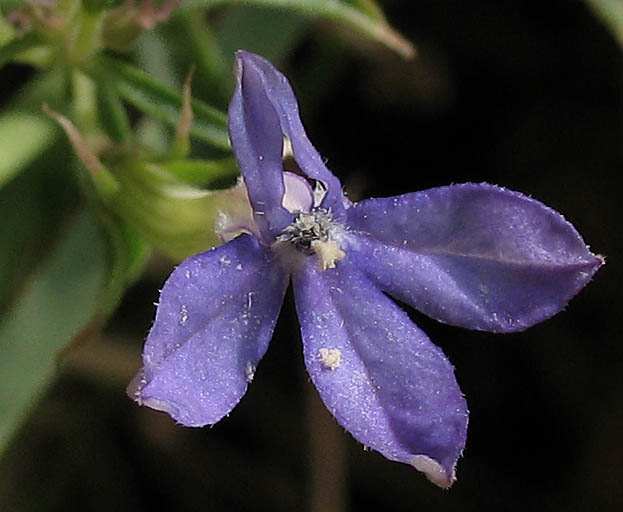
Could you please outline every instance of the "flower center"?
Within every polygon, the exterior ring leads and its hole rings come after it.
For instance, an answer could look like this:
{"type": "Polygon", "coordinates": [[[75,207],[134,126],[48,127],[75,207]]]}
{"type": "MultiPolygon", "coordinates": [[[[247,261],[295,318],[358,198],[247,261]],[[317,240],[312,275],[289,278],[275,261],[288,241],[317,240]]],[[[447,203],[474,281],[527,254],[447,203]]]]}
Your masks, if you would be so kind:
{"type": "Polygon", "coordinates": [[[341,249],[335,238],[339,228],[332,220],[332,216],[330,211],[318,208],[309,212],[300,212],[292,224],[286,227],[276,241],[288,243],[298,251],[307,255],[318,255],[320,270],[335,268],[337,262],[344,258],[345,254],[341,249]]]}

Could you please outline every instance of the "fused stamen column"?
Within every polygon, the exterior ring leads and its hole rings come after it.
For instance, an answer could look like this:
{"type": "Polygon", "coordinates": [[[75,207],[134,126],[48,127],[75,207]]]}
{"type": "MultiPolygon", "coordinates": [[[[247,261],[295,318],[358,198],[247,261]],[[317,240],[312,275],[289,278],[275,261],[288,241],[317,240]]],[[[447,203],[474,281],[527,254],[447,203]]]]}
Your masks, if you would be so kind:
{"type": "Polygon", "coordinates": [[[336,239],[336,232],[340,232],[339,226],[332,222],[332,216],[330,211],[322,209],[315,209],[310,212],[300,212],[293,223],[286,227],[276,241],[289,243],[298,251],[308,255],[316,254],[319,259],[319,267],[324,270],[335,267],[337,262],[345,256],[336,239]]]}

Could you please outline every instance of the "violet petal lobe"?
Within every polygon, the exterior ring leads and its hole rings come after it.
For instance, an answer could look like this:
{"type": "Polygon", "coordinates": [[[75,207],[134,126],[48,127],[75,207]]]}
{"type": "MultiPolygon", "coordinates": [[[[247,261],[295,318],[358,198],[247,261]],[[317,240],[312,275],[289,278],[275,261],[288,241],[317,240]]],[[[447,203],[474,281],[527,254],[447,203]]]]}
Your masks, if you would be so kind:
{"type": "Polygon", "coordinates": [[[454,468],[465,444],[468,417],[467,406],[455,379],[452,366],[443,354],[394,302],[382,293],[353,263],[348,255],[333,269],[320,271],[312,259],[293,275],[293,280],[297,311],[301,327],[306,367],[327,408],[342,426],[363,444],[376,450],[389,459],[411,464],[439,486],[448,488],[454,480],[454,468]]]}
{"type": "MultiPolygon", "coordinates": [[[[294,158],[303,173],[312,179],[323,182],[327,189],[327,194],[324,199],[322,207],[332,210],[334,217],[339,220],[344,217],[343,195],[340,182],[326,167],[321,157],[308,138],[300,118],[298,103],[291,87],[285,76],[281,73],[268,61],[262,57],[240,49],[236,54],[237,67],[243,70],[243,78],[253,75],[253,83],[261,84],[261,90],[254,88],[253,93],[257,98],[258,103],[262,103],[262,110],[267,112],[271,110],[275,113],[280,123],[280,130],[277,135],[287,137],[290,141],[294,158]]],[[[230,107],[230,125],[232,114],[239,115],[236,108],[233,113],[230,107]]],[[[233,145],[235,149],[238,143],[232,138],[233,145]]],[[[237,126],[239,120],[234,120],[237,126]]]]}
{"type": "Polygon", "coordinates": [[[559,312],[568,302],[591,278],[603,262],[601,258],[592,254],[574,227],[558,213],[535,200],[516,192],[492,185],[470,183],[437,188],[396,197],[365,200],[348,209],[348,225],[361,235],[350,249],[365,272],[381,289],[432,317],[444,322],[469,328],[501,332],[511,332],[524,329],[559,312]]]}
{"type": "Polygon", "coordinates": [[[281,132],[279,116],[268,97],[260,75],[242,59],[236,58],[236,84],[233,96],[229,106],[228,127],[233,150],[235,156],[247,189],[257,223],[265,240],[270,241],[292,220],[292,215],[282,206],[282,198],[284,194],[283,169],[283,137],[281,132]]]}
{"type": "Polygon", "coordinates": [[[143,353],[144,368],[128,391],[139,403],[167,412],[177,421],[187,426],[200,426],[216,423],[239,402],[254,374],[256,366],[268,347],[289,279],[274,256],[252,236],[244,234],[220,247],[194,256],[181,263],[168,279],[162,290],[154,324],[148,336],[143,353]]]}

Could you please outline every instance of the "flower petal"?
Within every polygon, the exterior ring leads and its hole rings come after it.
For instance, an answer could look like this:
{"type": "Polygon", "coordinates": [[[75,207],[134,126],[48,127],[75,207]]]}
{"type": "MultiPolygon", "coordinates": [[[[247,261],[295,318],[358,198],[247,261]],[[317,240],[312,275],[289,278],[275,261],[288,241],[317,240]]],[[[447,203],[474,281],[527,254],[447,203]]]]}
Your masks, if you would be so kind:
{"type": "Polygon", "coordinates": [[[305,363],[313,381],[327,407],[341,425],[363,444],[380,452],[389,459],[411,464],[439,486],[448,488],[454,480],[454,468],[465,444],[468,414],[466,404],[455,379],[452,367],[439,348],[432,344],[425,334],[413,324],[405,312],[379,290],[353,264],[347,255],[334,269],[319,271],[312,258],[293,278],[296,303],[303,338],[305,363]]]}
{"type": "MultiPolygon", "coordinates": [[[[266,134],[265,142],[275,145],[274,139],[285,137],[289,138],[294,158],[302,172],[312,179],[322,181],[328,190],[321,207],[332,209],[335,218],[340,219],[344,217],[343,195],[340,181],[328,170],[319,154],[309,140],[300,119],[297,100],[287,79],[267,60],[257,55],[240,50],[236,54],[236,74],[238,78],[238,85],[242,81],[247,100],[254,103],[257,110],[270,118],[270,126],[266,123],[266,129],[274,130],[274,118],[278,119],[281,128],[275,133],[266,134]]],[[[238,134],[245,129],[240,124],[241,117],[238,102],[240,84],[238,86],[232,102],[234,112],[230,106],[230,131],[234,148],[238,152],[238,134]],[[232,126],[232,114],[235,118],[232,126]]],[[[242,158],[245,162],[251,159],[246,154],[242,158]]],[[[249,122],[258,123],[251,117],[249,122]]],[[[278,150],[283,151],[280,144],[278,150]]]]}
{"type": "Polygon", "coordinates": [[[303,212],[309,212],[313,206],[314,196],[310,185],[304,178],[296,174],[285,171],[284,176],[285,191],[282,202],[283,207],[291,213],[296,214],[303,212]]]}
{"type": "Polygon", "coordinates": [[[148,336],[143,353],[144,369],[128,390],[139,403],[167,412],[177,421],[187,426],[200,426],[216,423],[236,405],[245,392],[259,361],[267,349],[289,279],[278,262],[254,237],[245,234],[220,247],[187,259],[171,274],[162,290],[154,324],[148,336]]]}
{"type": "Polygon", "coordinates": [[[265,241],[270,242],[292,221],[292,215],[281,205],[284,194],[283,169],[283,138],[278,114],[267,95],[261,76],[250,66],[245,65],[244,59],[237,58],[236,63],[236,87],[229,107],[228,126],[234,154],[244,180],[255,215],[265,241]]]}
{"type": "Polygon", "coordinates": [[[348,209],[349,226],[364,236],[350,238],[356,242],[349,248],[368,276],[383,290],[438,320],[468,328],[504,332],[522,330],[559,312],[567,303],[591,278],[603,262],[601,258],[592,254],[574,227],[558,213],[535,200],[518,193],[487,184],[465,184],[438,188],[391,198],[365,200],[348,209]]]}

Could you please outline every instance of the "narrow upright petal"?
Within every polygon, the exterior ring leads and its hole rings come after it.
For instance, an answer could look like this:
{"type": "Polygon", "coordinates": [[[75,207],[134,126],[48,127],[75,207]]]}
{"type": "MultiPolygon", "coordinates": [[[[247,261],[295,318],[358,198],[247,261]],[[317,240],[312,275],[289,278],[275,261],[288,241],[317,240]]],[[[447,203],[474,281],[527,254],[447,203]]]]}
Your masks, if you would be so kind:
{"type": "MultiPolygon", "coordinates": [[[[270,119],[270,124],[266,122],[266,129],[274,130],[275,118],[280,124],[280,129],[270,133],[270,139],[257,137],[263,148],[275,145],[273,138],[287,137],[290,141],[294,158],[300,168],[309,178],[323,182],[328,191],[321,207],[333,210],[335,218],[340,219],[344,216],[343,196],[340,182],[326,167],[321,157],[308,138],[300,119],[297,100],[287,79],[268,60],[254,54],[241,50],[236,55],[238,83],[243,80],[243,91],[256,103],[255,108],[270,119]]],[[[239,151],[238,133],[250,128],[242,126],[240,122],[258,122],[249,117],[247,121],[240,116],[239,84],[230,108],[230,131],[235,152],[239,151]]],[[[242,158],[245,162],[250,159],[246,153],[242,158]]]]}
{"type": "Polygon", "coordinates": [[[369,277],[383,290],[441,321],[469,328],[503,332],[522,330],[559,312],[568,302],[591,278],[602,263],[602,259],[592,254],[574,227],[558,213],[535,200],[503,188],[485,184],[465,184],[438,188],[391,198],[365,200],[348,209],[348,224],[361,235],[350,239],[357,241],[350,248],[354,258],[369,277]]]}
{"type": "Polygon", "coordinates": [[[439,486],[448,488],[454,480],[454,466],[465,444],[468,415],[465,401],[456,382],[452,367],[439,348],[432,344],[425,334],[413,324],[407,315],[360,272],[347,255],[334,269],[322,271],[311,261],[293,276],[296,303],[302,334],[306,367],[326,406],[340,424],[362,443],[378,451],[389,459],[411,464],[439,486]]]}
{"type": "Polygon", "coordinates": [[[257,223],[266,241],[272,241],[292,219],[292,215],[281,205],[284,193],[283,162],[283,136],[280,126],[279,114],[272,105],[260,75],[242,59],[236,58],[236,81],[235,90],[229,108],[228,126],[234,154],[246,185],[257,223]]]}
{"type": "Polygon", "coordinates": [[[158,410],[166,411],[177,421],[187,426],[200,426],[216,423],[239,402],[254,374],[256,366],[267,349],[288,283],[288,277],[272,254],[252,236],[244,234],[220,247],[187,259],[169,277],[162,291],[155,321],[146,341],[143,356],[144,368],[128,390],[138,402],[158,410]]]}

